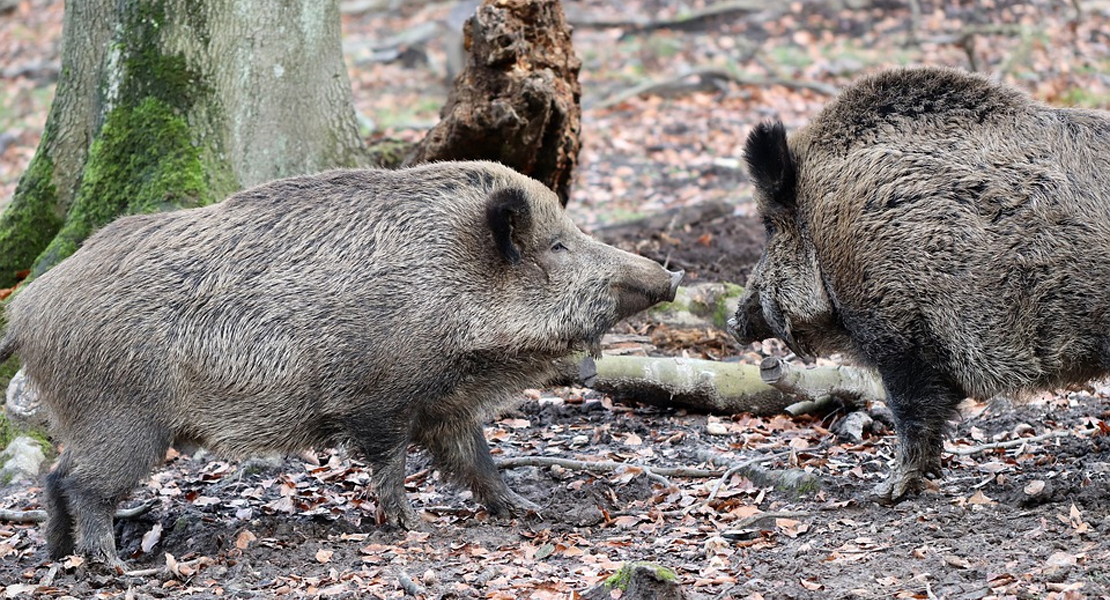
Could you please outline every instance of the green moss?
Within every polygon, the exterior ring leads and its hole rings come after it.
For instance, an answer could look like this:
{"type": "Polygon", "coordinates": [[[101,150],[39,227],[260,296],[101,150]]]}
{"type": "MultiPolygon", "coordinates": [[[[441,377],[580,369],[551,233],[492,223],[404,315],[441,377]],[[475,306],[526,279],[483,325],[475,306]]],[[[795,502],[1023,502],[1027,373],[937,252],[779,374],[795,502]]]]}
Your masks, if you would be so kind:
{"type": "Polygon", "coordinates": [[[607,579],[604,583],[610,590],[616,588],[627,592],[627,587],[635,570],[642,567],[653,570],[657,578],[663,581],[670,582],[677,582],[677,574],[672,570],[663,566],[648,562],[637,561],[624,564],[618,571],[607,579]]]}
{"type": "Polygon", "coordinates": [[[8,288],[16,284],[18,271],[29,268],[37,255],[46,247],[62,226],[63,220],[56,212],[57,192],[53,182],[53,164],[46,150],[48,143],[45,134],[37,152],[18,183],[12,202],[0,218],[0,288],[8,288]]]}
{"type": "Polygon", "coordinates": [[[729,300],[739,299],[744,293],[744,287],[732,283],[724,282],[725,292],[719,299],[715,305],[711,321],[719,328],[726,329],[728,320],[735,315],[736,303],[729,300]]]}
{"type": "MultiPolygon", "coordinates": [[[[128,19],[124,26],[124,33],[121,39],[126,46],[122,48],[124,75],[120,91],[121,105],[136,106],[146,98],[155,98],[179,111],[188,111],[197,100],[210,94],[211,90],[201,75],[188,67],[183,56],[162,53],[161,33],[167,22],[167,18],[164,1],[139,1],[131,3],[131,7],[124,11],[128,19]]],[[[206,27],[201,10],[186,10],[189,27],[206,27]]]]}
{"type": "MultiPolygon", "coordinates": [[[[164,1],[135,2],[122,12],[127,15],[119,40],[120,72],[116,79],[118,90],[105,90],[106,96],[114,99],[114,107],[105,117],[104,123],[90,148],[80,184],[64,224],[49,243],[38,246],[31,276],[37,276],[73,253],[90,234],[121,215],[144,213],[204,205],[217,199],[212,191],[214,183],[232,189],[236,186],[226,182],[228,171],[211,148],[195,143],[193,132],[185,116],[199,103],[210,101],[211,89],[198,73],[189,68],[183,56],[162,53],[161,32],[167,21],[164,1]]],[[[205,27],[202,13],[194,11],[186,16],[188,27],[205,27]]]]}
{"type": "Polygon", "coordinates": [[[94,231],[121,215],[153,212],[205,204],[211,201],[200,150],[192,144],[189,124],[172,107],[153,97],[147,97],[135,107],[120,106],[109,114],[99,136],[91,147],[82,182],[65,225],[35,262],[31,276],[37,276],[74,252],[80,243],[94,231]]]}

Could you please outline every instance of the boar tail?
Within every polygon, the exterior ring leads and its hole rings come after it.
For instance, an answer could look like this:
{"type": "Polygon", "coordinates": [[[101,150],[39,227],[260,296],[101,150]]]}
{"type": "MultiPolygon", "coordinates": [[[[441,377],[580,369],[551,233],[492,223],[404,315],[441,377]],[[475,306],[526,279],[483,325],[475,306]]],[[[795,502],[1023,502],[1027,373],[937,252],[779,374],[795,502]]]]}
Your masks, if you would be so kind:
{"type": "Polygon", "coordinates": [[[6,360],[13,355],[16,349],[16,340],[14,334],[10,333],[0,340],[0,363],[6,360]]]}
{"type": "Polygon", "coordinates": [[[760,206],[761,210],[765,209],[769,212],[780,210],[792,210],[795,205],[795,186],[797,178],[797,168],[787,142],[785,127],[780,121],[773,123],[761,123],[752,130],[746,142],[744,156],[753,183],[769,206],[760,206]]]}

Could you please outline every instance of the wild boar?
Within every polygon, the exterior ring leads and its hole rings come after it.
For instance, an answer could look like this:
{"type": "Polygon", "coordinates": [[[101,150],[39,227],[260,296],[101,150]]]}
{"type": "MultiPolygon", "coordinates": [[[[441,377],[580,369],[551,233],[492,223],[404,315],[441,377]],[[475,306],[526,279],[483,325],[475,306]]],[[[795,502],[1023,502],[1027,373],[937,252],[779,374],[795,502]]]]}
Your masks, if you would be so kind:
{"type": "Polygon", "coordinates": [[[112,529],[113,506],[162,461],[170,443],[193,442],[230,458],[349,444],[368,461],[385,522],[407,528],[420,524],[403,488],[407,446],[415,442],[429,451],[441,471],[469,489],[493,514],[524,513],[538,507],[506,487],[490,456],[481,423],[522,389],[544,383],[560,356],[597,347],[601,335],[620,319],[673,296],[683,274],[590,239],[572,224],[554,193],[533,180],[491,162],[437,163],[401,171],[339,170],[276,181],[235,194],[222,203],[198,209],[120,218],[90,238],[77,253],[26,287],[8,307],[9,326],[0,356],[17,352],[66,449],[45,483],[48,550],[56,558],[76,551],[118,568],[112,529]]]}
{"type": "Polygon", "coordinates": [[[769,233],[766,246],[731,326],[741,342],[776,336],[800,356],[840,351],[877,370],[888,392],[900,445],[895,471],[875,492],[881,500],[892,501],[920,492],[927,478],[940,477],[942,438],[962,399],[1053,389],[1107,375],[1110,361],[1110,113],[1050,107],[984,77],[946,68],[910,68],[879,72],[853,83],[806,125],[788,137],[781,123],[758,125],[749,136],[745,152],[759,210],[769,233]]]}

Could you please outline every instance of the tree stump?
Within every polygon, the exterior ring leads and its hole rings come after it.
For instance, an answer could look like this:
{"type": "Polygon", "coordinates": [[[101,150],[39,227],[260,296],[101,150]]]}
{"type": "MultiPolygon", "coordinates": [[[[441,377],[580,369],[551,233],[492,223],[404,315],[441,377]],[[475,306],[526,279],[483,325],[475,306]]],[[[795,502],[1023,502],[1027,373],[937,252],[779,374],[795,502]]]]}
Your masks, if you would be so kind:
{"type": "Polygon", "coordinates": [[[405,165],[442,160],[486,160],[497,161],[542,182],[556,192],[565,206],[569,196],[572,173],[579,151],[581,88],[577,78],[582,63],[574,53],[571,42],[571,31],[558,0],[485,0],[465,25],[465,44],[468,54],[466,66],[458,77],[441,114],[441,120],[408,157],[405,165]]]}
{"type": "Polygon", "coordinates": [[[691,600],[691,596],[681,586],[674,571],[655,564],[644,562],[627,563],[615,574],[605,581],[582,593],[583,600],[607,600],[614,597],[612,592],[615,588],[621,590],[619,597],[623,600],[691,600]]]}

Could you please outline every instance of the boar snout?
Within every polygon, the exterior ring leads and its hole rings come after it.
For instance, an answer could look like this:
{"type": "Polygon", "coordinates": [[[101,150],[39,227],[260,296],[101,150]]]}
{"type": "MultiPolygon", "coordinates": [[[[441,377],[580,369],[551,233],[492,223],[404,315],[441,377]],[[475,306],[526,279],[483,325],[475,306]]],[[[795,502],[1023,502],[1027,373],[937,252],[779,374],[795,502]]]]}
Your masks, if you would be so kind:
{"type": "Polygon", "coordinates": [[[679,286],[683,280],[685,272],[681,269],[677,271],[670,271],[671,279],[671,285],[667,296],[662,301],[670,302],[674,300],[679,286]]]}
{"type": "Polygon", "coordinates": [[[653,261],[638,257],[644,263],[637,262],[637,268],[630,269],[628,274],[614,282],[614,292],[616,297],[618,318],[625,318],[661,302],[674,300],[678,287],[684,276],[684,270],[668,271],[653,261]]]}
{"type": "Polygon", "coordinates": [[[735,338],[742,344],[747,344],[776,336],[764,317],[763,310],[757,290],[742,298],[735,316],[728,321],[728,328],[735,338]]]}

